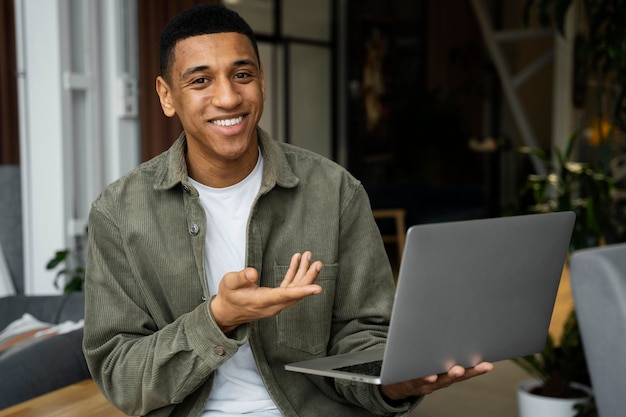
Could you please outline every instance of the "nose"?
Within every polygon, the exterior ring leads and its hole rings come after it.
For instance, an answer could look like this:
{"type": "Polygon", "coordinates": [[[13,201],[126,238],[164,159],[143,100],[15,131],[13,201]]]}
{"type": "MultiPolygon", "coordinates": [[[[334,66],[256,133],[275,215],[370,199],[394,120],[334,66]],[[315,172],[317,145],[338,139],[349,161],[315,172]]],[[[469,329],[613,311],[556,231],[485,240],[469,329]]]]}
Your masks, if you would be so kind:
{"type": "Polygon", "coordinates": [[[214,93],[212,99],[213,105],[223,108],[232,108],[237,106],[241,100],[241,96],[237,90],[237,85],[228,78],[226,77],[221,77],[215,81],[214,88],[214,93]]]}

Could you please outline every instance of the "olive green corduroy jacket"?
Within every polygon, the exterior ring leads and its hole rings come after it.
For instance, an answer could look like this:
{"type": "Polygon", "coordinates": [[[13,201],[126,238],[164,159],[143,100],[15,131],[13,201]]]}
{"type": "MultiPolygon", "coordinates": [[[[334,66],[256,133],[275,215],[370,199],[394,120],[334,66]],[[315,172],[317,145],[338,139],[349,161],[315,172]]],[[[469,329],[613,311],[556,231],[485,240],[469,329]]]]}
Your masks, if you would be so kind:
{"type": "Polygon", "coordinates": [[[376,386],[284,371],[285,363],[368,348],[384,344],[394,292],[392,272],[363,186],[339,165],[305,150],[274,141],[259,128],[259,145],[265,159],[262,186],[250,214],[247,230],[247,265],[260,271],[260,286],[278,287],[287,269],[293,253],[308,250],[325,264],[317,280],[324,292],[307,298],[276,316],[241,326],[227,337],[221,332],[208,311],[210,297],[204,268],[205,214],[193,185],[189,184],[185,160],[186,144],[184,133],[168,151],[147,162],[107,187],[92,205],[89,218],[89,240],[85,290],[86,296],[84,350],[93,379],[111,402],[127,414],[154,416],[200,416],[211,389],[214,371],[237,351],[245,341],[249,341],[260,373],[271,396],[285,417],[404,415],[415,405],[409,402],[395,408],[385,403],[376,386]]]}

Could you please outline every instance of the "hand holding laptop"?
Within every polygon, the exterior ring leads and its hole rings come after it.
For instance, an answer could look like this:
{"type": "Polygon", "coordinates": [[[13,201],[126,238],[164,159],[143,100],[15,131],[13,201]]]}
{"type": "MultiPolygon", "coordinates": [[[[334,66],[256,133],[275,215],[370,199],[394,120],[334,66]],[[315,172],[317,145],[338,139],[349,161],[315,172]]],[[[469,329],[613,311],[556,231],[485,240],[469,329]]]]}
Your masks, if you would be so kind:
{"type": "Polygon", "coordinates": [[[381,385],[381,392],[390,399],[419,395],[489,371],[493,362],[540,352],[544,346],[565,259],[575,220],[574,212],[559,212],[420,225],[409,228],[399,273],[398,283],[385,346],[328,356],[287,364],[287,370],[381,385]],[[431,311],[441,311],[434,320],[431,311]],[[443,305],[448,307],[442,311],[438,310],[443,305]]]}
{"type": "Polygon", "coordinates": [[[493,370],[494,366],[491,362],[482,362],[472,368],[464,368],[458,365],[453,366],[447,373],[436,375],[380,386],[380,391],[384,398],[394,401],[402,400],[414,396],[421,396],[430,394],[438,389],[445,388],[455,383],[461,382],[477,376],[482,375],[493,370]]]}

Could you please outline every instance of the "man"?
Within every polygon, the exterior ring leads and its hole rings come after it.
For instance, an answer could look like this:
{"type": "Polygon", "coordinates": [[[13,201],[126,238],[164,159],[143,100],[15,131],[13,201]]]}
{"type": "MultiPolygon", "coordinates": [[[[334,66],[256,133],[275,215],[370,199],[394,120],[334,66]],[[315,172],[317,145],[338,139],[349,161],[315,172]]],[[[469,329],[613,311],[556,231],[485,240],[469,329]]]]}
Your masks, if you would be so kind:
{"type": "Polygon", "coordinates": [[[263,73],[253,32],[236,13],[217,5],[203,5],[179,14],[165,28],[161,37],[161,72],[155,84],[165,116],[178,116],[185,130],[170,149],[106,188],[91,207],[89,226],[84,349],[94,380],[112,403],[130,415],[169,416],[344,416],[405,415],[423,394],[491,370],[491,363],[467,370],[455,366],[449,373],[382,387],[286,372],[284,364],[314,357],[372,348],[384,344],[394,292],[390,266],[363,187],[341,167],[313,153],[276,142],[258,127],[265,97],[263,73]]]}

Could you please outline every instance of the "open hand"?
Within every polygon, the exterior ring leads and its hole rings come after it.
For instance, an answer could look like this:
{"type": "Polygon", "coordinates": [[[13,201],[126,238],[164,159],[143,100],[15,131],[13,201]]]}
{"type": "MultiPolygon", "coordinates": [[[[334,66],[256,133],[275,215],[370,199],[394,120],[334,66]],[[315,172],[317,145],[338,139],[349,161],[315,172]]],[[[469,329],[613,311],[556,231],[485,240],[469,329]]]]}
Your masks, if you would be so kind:
{"type": "Polygon", "coordinates": [[[289,268],[283,280],[278,288],[259,287],[256,283],[259,277],[258,271],[253,268],[247,268],[241,271],[228,273],[223,277],[219,285],[218,293],[211,302],[209,308],[214,318],[224,333],[229,333],[241,324],[273,316],[304,298],[322,291],[322,287],[314,283],[322,267],[322,262],[318,261],[311,263],[312,253],[307,251],[302,254],[297,253],[292,256],[289,268]]]}

